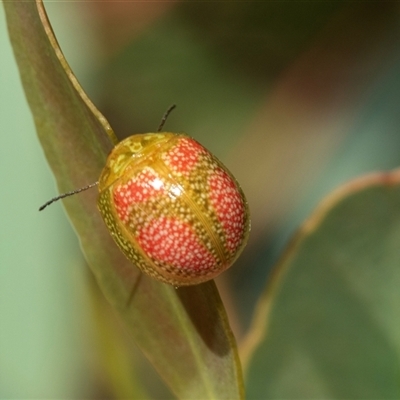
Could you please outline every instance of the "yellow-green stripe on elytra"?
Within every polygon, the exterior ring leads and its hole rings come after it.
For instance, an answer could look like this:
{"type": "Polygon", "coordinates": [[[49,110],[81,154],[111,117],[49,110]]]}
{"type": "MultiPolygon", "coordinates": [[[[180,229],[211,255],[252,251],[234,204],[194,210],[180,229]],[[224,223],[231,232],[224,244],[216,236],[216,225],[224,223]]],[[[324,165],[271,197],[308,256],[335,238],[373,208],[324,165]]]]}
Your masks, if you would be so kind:
{"type": "Polygon", "coordinates": [[[117,244],[128,258],[141,270],[151,276],[162,281],[176,286],[197,284],[212,279],[231,266],[242,250],[247,240],[250,222],[246,199],[239,185],[223,164],[200,144],[186,135],[165,132],[133,135],[117,144],[109,156],[105,167],[100,177],[98,206],[104,220],[117,244]]]}

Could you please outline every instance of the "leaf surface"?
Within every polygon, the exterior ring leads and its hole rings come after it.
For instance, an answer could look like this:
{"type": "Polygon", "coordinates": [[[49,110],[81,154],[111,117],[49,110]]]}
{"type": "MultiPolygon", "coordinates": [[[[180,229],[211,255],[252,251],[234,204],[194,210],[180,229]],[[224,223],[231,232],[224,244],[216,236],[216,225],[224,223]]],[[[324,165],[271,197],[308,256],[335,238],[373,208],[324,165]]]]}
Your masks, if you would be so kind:
{"type": "MultiPolygon", "coordinates": [[[[243,390],[240,365],[233,336],[221,301],[214,283],[210,282],[201,285],[176,289],[142,275],[119,251],[105,227],[96,208],[96,196],[95,189],[64,200],[65,208],[78,235],[86,258],[106,298],[118,311],[127,324],[135,340],[176,395],[180,398],[237,399],[243,397],[243,390]]],[[[55,175],[60,192],[65,192],[97,181],[115,137],[108,123],[86,96],[66,62],[54,36],[42,3],[38,1],[4,2],[10,36],[26,94],[46,157],[55,175]]]]}
{"type": "Polygon", "coordinates": [[[247,382],[249,399],[305,398],[310,399],[324,398],[335,399],[387,399],[400,397],[400,318],[400,169],[392,172],[370,175],[351,182],[329,196],[303,225],[277,266],[268,287],[259,303],[253,326],[242,349],[247,365],[247,382]]]}

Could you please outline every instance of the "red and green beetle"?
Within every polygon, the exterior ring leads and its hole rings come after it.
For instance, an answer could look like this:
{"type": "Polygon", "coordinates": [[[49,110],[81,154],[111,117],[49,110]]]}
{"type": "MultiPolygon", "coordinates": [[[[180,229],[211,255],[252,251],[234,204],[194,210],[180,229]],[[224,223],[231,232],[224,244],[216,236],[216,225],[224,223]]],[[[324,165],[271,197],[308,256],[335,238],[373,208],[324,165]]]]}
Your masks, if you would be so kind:
{"type": "MultiPolygon", "coordinates": [[[[133,135],[118,143],[111,152],[99,179],[98,186],[99,191],[98,206],[103,219],[116,243],[129,260],[145,273],[161,281],[175,286],[194,285],[214,278],[232,265],[241,252],[247,240],[250,228],[249,211],[244,194],[236,180],[223,164],[199,143],[186,135],[167,132],[159,132],[133,135]]],[[[74,193],[74,191],[51,200],[41,207],[42,209],[55,200],[74,193]]]]}

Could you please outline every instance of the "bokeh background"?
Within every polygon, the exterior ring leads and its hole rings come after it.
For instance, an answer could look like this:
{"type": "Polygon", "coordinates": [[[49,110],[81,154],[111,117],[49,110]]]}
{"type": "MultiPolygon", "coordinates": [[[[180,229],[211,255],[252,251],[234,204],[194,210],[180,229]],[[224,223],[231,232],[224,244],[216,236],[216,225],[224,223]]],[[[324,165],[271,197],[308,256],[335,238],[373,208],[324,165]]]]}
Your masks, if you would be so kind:
{"type": "MultiPolygon", "coordinates": [[[[400,163],[400,8],[397,2],[151,2],[46,2],[49,17],[66,57],[84,88],[121,138],[133,133],[154,131],[167,107],[175,102],[178,106],[164,126],[168,130],[188,133],[218,156],[236,176],[247,195],[252,215],[252,233],[246,250],[235,266],[218,280],[238,341],[248,328],[256,302],[266,283],[271,269],[295,230],[324,196],[343,182],[367,172],[396,168],[400,163]]],[[[0,176],[2,184],[0,202],[0,398],[68,398],[113,396],[102,379],[103,370],[90,291],[92,280],[79,249],[79,243],[59,203],[41,213],[36,210],[41,204],[56,194],[55,183],[36,138],[33,122],[24,96],[7,34],[4,12],[0,7],[0,117],[3,139],[0,153],[0,176]]],[[[154,397],[166,396],[166,389],[159,382],[151,384],[154,397]]],[[[140,364],[144,379],[155,379],[148,366],[140,364]]]]}

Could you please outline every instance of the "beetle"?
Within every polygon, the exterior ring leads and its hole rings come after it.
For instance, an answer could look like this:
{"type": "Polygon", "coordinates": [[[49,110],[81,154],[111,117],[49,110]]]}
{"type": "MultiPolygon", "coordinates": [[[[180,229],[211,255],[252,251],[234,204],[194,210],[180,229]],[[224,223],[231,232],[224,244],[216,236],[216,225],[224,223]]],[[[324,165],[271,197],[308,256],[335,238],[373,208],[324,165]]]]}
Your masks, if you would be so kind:
{"type": "Polygon", "coordinates": [[[160,132],[173,105],[165,114],[157,132],[132,135],[116,144],[109,155],[98,182],[54,198],[43,205],[40,210],[57,200],[98,185],[99,194],[97,205],[103,219],[116,243],[128,259],[141,270],[152,277],[174,286],[195,285],[214,278],[233,264],[245,246],[250,230],[249,210],[245,196],[237,181],[224,165],[197,141],[182,133],[160,132]]]}

